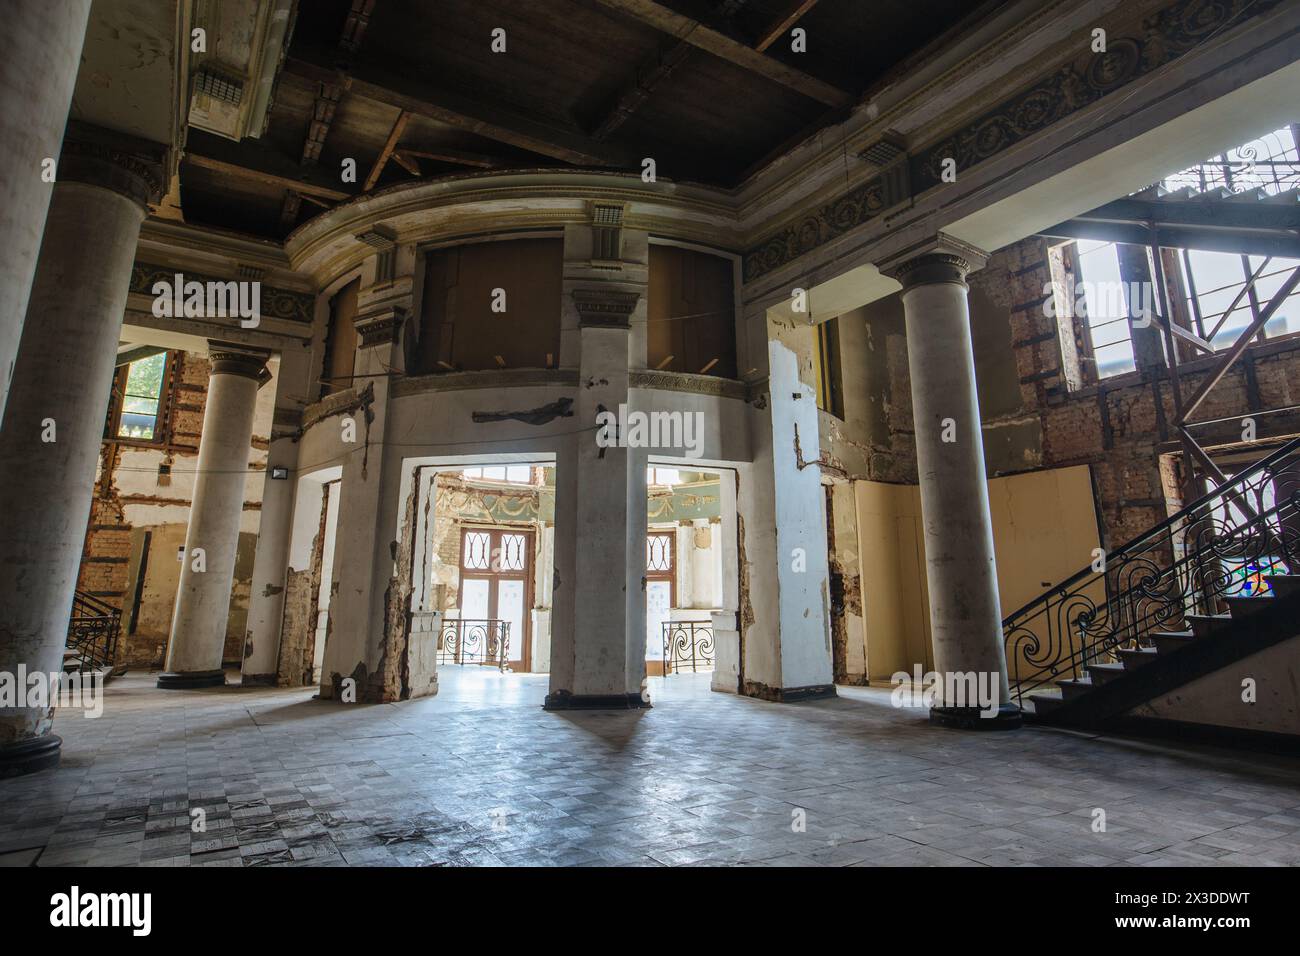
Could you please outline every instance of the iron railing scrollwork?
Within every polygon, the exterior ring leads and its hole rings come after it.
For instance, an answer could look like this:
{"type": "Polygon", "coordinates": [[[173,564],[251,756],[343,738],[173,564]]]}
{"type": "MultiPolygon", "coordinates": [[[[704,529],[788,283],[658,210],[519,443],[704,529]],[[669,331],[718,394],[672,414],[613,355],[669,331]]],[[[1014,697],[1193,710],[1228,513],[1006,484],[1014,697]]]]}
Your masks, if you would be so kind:
{"type": "Polygon", "coordinates": [[[475,664],[495,666],[502,672],[506,670],[509,660],[510,622],[498,619],[451,619],[444,622],[439,632],[437,664],[475,664]]]}
{"type": "Polygon", "coordinates": [[[115,661],[121,623],[121,610],[105,601],[80,590],[74,592],[72,613],[70,618],[66,646],[76,657],[66,657],[65,668],[74,667],[81,671],[110,671],[115,661]]]}
{"type": "Polygon", "coordinates": [[[1056,681],[1085,675],[1087,665],[1115,661],[1119,649],[1150,645],[1152,632],[1187,630],[1187,615],[1224,613],[1226,597],[1255,595],[1268,590],[1267,575],[1291,573],[1300,558],[1300,442],[1297,438],[1148,531],[1035,598],[1003,620],[1003,637],[1009,676],[1017,702],[1023,706],[1023,695],[1056,681]]]}
{"type": "Polygon", "coordinates": [[[696,672],[713,670],[715,662],[714,637],[712,623],[688,621],[662,623],[664,674],[687,671],[696,672]]]}

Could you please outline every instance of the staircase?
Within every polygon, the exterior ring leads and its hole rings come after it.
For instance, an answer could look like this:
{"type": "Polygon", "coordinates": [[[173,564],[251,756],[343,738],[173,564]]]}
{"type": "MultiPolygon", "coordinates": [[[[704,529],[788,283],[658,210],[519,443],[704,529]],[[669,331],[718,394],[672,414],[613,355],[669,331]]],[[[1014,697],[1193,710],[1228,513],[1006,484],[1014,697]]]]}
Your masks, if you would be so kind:
{"type": "Polygon", "coordinates": [[[1013,695],[1028,720],[1094,730],[1131,729],[1144,718],[1131,716],[1133,709],[1248,656],[1300,635],[1300,573],[1300,524],[1300,439],[1292,441],[1144,534],[1107,555],[1099,568],[1087,567],[1008,616],[1003,622],[1004,642],[1013,695]]]}
{"type": "Polygon", "coordinates": [[[113,672],[121,623],[121,611],[110,604],[79,589],[75,593],[64,656],[64,670],[68,672],[78,671],[87,672],[102,671],[105,679],[113,672]]]}

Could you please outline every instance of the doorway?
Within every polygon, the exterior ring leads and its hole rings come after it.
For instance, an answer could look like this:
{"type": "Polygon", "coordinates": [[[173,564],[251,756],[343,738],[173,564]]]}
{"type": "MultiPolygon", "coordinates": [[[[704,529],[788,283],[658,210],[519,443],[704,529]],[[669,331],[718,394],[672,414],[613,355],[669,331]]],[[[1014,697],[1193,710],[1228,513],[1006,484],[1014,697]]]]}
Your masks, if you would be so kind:
{"type": "Polygon", "coordinates": [[[531,531],[484,528],[463,528],[461,535],[458,604],[461,613],[456,640],[457,663],[500,663],[503,659],[510,670],[518,672],[531,670],[531,609],[533,605],[533,569],[534,539],[531,531]],[[495,645],[497,641],[504,642],[504,655],[495,645]]]}

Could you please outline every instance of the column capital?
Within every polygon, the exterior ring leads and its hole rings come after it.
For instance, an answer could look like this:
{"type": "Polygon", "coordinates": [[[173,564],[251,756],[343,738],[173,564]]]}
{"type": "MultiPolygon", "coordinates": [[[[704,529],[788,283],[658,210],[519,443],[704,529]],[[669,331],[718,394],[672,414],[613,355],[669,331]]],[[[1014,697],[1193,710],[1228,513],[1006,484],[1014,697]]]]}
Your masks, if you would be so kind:
{"type": "Polygon", "coordinates": [[[953,237],[940,233],[908,247],[878,263],[878,269],[883,274],[899,281],[905,292],[917,286],[940,283],[954,283],[965,286],[967,273],[983,268],[989,255],[976,247],[953,237]]]}
{"type": "Polygon", "coordinates": [[[250,378],[261,383],[266,373],[265,363],[269,357],[269,353],[209,340],[209,360],[211,364],[211,374],[230,374],[250,378]]]}
{"type": "Polygon", "coordinates": [[[357,316],[354,320],[354,327],[358,335],[358,347],[365,348],[394,344],[399,340],[401,332],[406,322],[408,312],[405,307],[389,304],[367,314],[357,316]]]}
{"type": "Polygon", "coordinates": [[[58,181],[82,183],[110,190],[131,200],[147,212],[148,205],[159,201],[166,190],[168,146],[73,120],[68,123],[57,171],[58,181]]]}
{"type": "Polygon", "coordinates": [[[571,291],[582,327],[602,327],[630,329],[630,315],[634,310],[640,297],[640,292],[600,288],[578,288],[571,291]]]}

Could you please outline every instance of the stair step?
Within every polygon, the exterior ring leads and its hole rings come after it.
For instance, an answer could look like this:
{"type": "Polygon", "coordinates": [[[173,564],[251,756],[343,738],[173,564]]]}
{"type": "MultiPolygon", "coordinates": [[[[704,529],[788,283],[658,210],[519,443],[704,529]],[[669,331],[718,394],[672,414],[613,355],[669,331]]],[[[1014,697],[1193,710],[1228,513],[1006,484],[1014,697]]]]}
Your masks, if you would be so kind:
{"type": "Polygon", "coordinates": [[[1179,632],[1156,631],[1150,635],[1159,654],[1168,654],[1174,652],[1195,640],[1195,636],[1191,631],[1179,632]]]}
{"type": "Polygon", "coordinates": [[[1042,691],[1029,694],[1028,699],[1033,705],[1035,715],[1045,715],[1060,707],[1065,702],[1059,691],[1042,691]]]}
{"type": "Polygon", "coordinates": [[[1092,682],[1097,685],[1104,684],[1121,676],[1125,673],[1125,666],[1121,663],[1087,664],[1087,669],[1092,682]]]}
{"type": "Polygon", "coordinates": [[[1130,649],[1120,649],[1116,652],[1124,666],[1131,670],[1141,666],[1158,656],[1158,648],[1154,647],[1141,647],[1130,649]]]}
{"type": "Polygon", "coordinates": [[[1095,686],[1090,680],[1074,679],[1068,679],[1055,682],[1061,690],[1063,700],[1067,701],[1075,699],[1085,694],[1095,686]]]}
{"type": "Polygon", "coordinates": [[[1276,597],[1283,598],[1291,596],[1300,592],[1300,575],[1285,574],[1265,575],[1265,579],[1269,584],[1272,592],[1276,597]]]}
{"type": "Polygon", "coordinates": [[[1205,637],[1212,633],[1223,629],[1231,625],[1232,617],[1228,614],[1203,615],[1195,614],[1188,614],[1187,618],[1194,636],[1198,637],[1205,637]]]}
{"type": "Polygon", "coordinates": [[[1258,596],[1232,596],[1224,599],[1229,608],[1231,618],[1238,620],[1252,615],[1270,607],[1273,598],[1265,595],[1258,596]]]}

